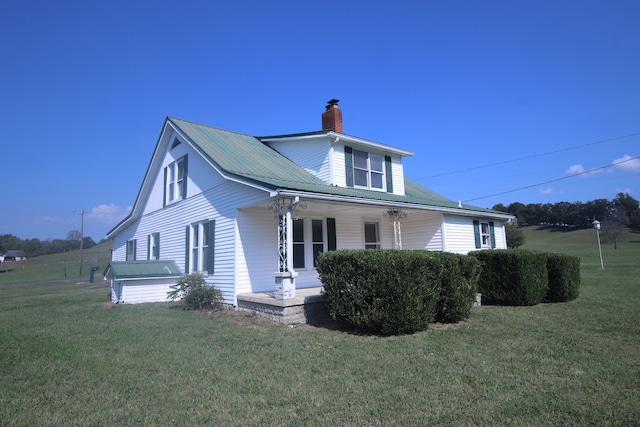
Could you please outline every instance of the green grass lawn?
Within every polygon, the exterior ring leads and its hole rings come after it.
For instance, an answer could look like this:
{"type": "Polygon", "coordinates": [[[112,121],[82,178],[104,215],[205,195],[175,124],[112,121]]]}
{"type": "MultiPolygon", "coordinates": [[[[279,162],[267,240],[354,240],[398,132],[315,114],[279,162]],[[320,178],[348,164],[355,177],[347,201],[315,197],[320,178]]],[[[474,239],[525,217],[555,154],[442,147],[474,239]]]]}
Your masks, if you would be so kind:
{"type": "Polygon", "coordinates": [[[84,280],[88,281],[91,267],[95,265],[100,267],[96,274],[97,278],[103,272],[111,258],[111,242],[105,242],[83,251],[83,273],[81,277],[79,273],[80,262],[79,251],[75,251],[31,258],[25,261],[0,263],[0,285],[40,281],[48,281],[69,279],[70,283],[84,280]]]}
{"type": "Polygon", "coordinates": [[[0,425],[236,425],[240,426],[305,425],[383,426],[392,425],[576,425],[640,425],[640,309],[640,235],[632,234],[614,251],[611,245],[604,245],[605,270],[600,269],[595,231],[551,232],[528,228],[526,248],[569,252],[582,257],[582,282],[579,299],[568,303],[520,307],[485,306],[474,309],[469,320],[458,325],[436,325],[424,332],[407,336],[383,337],[356,335],[334,329],[305,326],[289,327],[230,311],[211,314],[184,312],[173,304],[111,305],[107,288],[25,299],[0,300],[0,425]]]}

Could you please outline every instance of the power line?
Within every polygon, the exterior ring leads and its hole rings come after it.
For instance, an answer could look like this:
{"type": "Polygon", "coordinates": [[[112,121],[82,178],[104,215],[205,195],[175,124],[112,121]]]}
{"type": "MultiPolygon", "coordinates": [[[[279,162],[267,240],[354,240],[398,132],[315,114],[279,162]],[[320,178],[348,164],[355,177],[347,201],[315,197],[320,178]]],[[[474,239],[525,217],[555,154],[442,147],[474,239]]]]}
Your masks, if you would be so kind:
{"type": "Polygon", "coordinates": [[[591,146],[640,135],[640,132],[630,134],[611,138],[603,140],[556,150],[532,155],[509,160],[464,169],[433,175],[415,179],[418,180],[428,179],[466,172],[475,170],[482,169],[515,162],[549,155],[591,146]]]}
{"type": "Polygon", "coordinates": [[[587,174],[624,163],[640,158],[640,156],[636,156],[631,158],[616,162],[609,165],[604,166],[591,169],[590,170],[577,173],[567,176],[547,181],[518,188],[490,195],[469,199],[464,201],[465,203],[473,201],[479,200],[510,193],[543,185],[571,178],[578,176],[587,174]]]}

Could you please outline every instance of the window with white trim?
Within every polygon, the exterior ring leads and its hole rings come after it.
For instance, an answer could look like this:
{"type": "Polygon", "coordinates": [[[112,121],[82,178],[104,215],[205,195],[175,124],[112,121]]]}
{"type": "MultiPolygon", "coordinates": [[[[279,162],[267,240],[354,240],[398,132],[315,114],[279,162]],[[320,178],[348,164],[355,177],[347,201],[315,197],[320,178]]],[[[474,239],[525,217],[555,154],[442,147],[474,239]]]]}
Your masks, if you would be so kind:
{"type": "Polygon", "coordinates": [[[165,203],[168,204],[185,198],[186,187],[185,183],[186,177],[186,155],[166,166],[165,171],[165,203]]]}
{"type": "Polygon", "coordinates": [[[126,244],[126,261],[134,261],[136,258],[136,241],[137,240],[133,239],[132,240],[128,240],[126,244]]]}
{"type": "Polygon", "coordinates": [[[156,260],[160,259],[159,256],[159,252],[160,246],[159,233],[151,233],[148,237],[148,260],[156,260]]]}
{"type": "Polygon", "coordinates": [[[305,269],[307,265],[316,267],[318,256],[327,250],[327,239],[325,223],[325,219],[310,219],[306,221],[302,218],[293,221],[293,265],[294,269],[305,269]]]}
{"type": "Polygon", "coordinates": [[[379,226],[379,222],[369,221],[364,221],[364,233],[365,249],[380,249],[381,247],[380,243],[379,226]]]}
{"type": "Polygon", "coordinates": [[[480,235],[481,233],[481,244],[483,248],[490,248],[491,246],[491,240],[490,227],[489,223],[485,223],[483,221],[480,225],[481,230],[480,235]]]}
{"type": "Polygon", "coordinates": [[[210,235],[209,231],[210,223],[207,221],[203,222],[197,223],[191,225],[190,252],[190,272],[201,272],[205,274],[209,271],[209,237],[210,235]]]}
{"type": "Polygon", "coordinates": [[[301,269],[305,268],[305,252],[304,229],[304,219],[298,219],[293,221],[293,269],[301,269]]]}
{"type": "Polygon", "coordinates": [[[384,189],[385,179],[385,160],[384,156],[353,149],[354,186],[375,189],[384,189]]]}

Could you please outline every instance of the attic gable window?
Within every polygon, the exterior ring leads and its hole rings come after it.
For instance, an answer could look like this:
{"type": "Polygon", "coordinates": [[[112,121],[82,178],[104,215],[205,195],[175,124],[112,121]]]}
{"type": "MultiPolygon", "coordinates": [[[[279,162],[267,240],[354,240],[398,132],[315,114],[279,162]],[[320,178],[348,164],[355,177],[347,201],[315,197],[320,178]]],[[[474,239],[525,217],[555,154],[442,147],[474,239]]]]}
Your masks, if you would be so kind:
{"type": "Polygon", "coordinates": [[[187,155],[166,166],[164,170],[164,205],[186,198],[187,182],[187,155]]]}

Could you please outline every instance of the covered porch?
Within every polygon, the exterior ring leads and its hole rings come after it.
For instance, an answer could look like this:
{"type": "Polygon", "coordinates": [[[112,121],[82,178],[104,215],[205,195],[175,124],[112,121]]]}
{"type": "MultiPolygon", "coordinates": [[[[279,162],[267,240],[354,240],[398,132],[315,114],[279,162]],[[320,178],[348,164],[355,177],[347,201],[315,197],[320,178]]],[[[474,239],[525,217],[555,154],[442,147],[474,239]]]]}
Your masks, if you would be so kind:
{"type": "Polygon", "coordinates": [[[245,295],[259,295],[280,300],[297,300],[299,291],[308,296],[306,289],[318,289],[322,286],[315,267],[316,257],[322,252],[344,249],[414,249],[443,250],[441,229],[442,217],[440,212],[423,209],[394,206],[382,203],[350,203],[294,197],[281,197],[240,209],[237,223],[240,248],[238,252],[237,296],[239,301],[245,295]]]}

